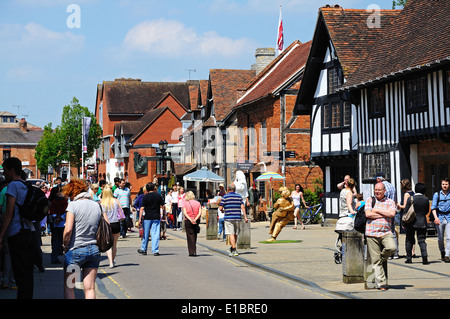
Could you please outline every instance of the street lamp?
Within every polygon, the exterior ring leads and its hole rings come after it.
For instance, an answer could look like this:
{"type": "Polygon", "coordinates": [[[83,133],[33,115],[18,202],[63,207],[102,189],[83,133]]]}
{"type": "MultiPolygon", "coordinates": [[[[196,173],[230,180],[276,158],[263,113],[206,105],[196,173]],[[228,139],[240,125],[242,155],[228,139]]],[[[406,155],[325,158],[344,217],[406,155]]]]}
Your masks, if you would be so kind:
{"type": "Polygon", "coordinates": [[[165,140],[161,140],[159,143],[159,148],[161,152],[162,164],[162,177],[161,194],[164,199],[165,197],[164,181],[165,169],[165,153],[168,147],[168,142],[165,140]]]}

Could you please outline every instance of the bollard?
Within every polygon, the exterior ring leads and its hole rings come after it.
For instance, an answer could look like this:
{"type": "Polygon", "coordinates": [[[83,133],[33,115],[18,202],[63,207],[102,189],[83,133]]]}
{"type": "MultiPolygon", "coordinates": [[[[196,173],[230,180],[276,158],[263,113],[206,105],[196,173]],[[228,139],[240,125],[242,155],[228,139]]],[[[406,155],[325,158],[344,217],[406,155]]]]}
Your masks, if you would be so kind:
{"type": "Polygon", "coordinates": [[[360,283],[364,282],[364,248],[362,234],[356,231],[352,230],[353,231],[344,231],[342,238],[342,260],[343,282],[346,283],[360,283]]]}
{"type": "MultiPolygon", "coordinates": [[[[367,245],[365,245],[364,249],[365,253],[364,258],[364,289],[368,290],[369,289],[375,289],[379,288],[377,286],[375,274],[374,270],[371,264],[369,250],[368,252],[367,245]]],[[[387,261],[384,261],[383,263],[384,273],[385,271],[386,280],[388,280],[388,276],[387,261]]]]}
{"type": "Polygon", "coordinates": [[[208,208],[206,222],[207,226],[206,235],[206,239],[209,240],[217,240],[218,229],[217,228],[217,218],[218,214],[217,209],[218,209],[216,204],[216,207],[210,206],[208,208]]]}
{"type": "Polygon", "coordinates": [[[251,229],[250,225],[251,223],[249,219],[248,223],[246,223],[244,218],[242,218],[240,224],[237,242],[237,249],[250,249],[251,247],[250,243],[251,243],[251,229]]]}

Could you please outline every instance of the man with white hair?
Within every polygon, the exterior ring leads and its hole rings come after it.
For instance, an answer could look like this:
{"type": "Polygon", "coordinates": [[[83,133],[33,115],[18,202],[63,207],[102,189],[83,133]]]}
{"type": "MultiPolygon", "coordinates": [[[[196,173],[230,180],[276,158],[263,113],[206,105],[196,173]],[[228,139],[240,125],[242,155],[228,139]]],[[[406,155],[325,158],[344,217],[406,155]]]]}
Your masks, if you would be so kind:
{"type": "Polygon", "coordinates": [[[391,255],[395,253],[397,246],[394,239],[392,231],[392,219],[396,213],[396,205],[393,200],[385,196],[386,191],[384,183],[380,182],[375,185],[375,204],[372,209],[372,197],[368,197],[365,207],[365,212],[367,219],[365,234],[368,250],[370,257],[370,261],[375,273],[376,284],[380,290],[388,290],[386,275],[383,266],[383,264],[391,255]]]}

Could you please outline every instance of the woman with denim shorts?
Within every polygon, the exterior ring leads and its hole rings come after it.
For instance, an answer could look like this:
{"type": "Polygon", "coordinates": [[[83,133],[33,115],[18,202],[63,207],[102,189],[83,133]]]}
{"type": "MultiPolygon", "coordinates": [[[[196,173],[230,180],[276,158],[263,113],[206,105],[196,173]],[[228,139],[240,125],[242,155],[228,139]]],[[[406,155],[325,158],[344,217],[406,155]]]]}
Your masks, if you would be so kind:
{"type": "MultiPolygon", "coordinates": [[[[65,254],[64,269],[64,299],[75,299],[74,289],[75,285],[75,279],[79,277],[79,274],[82,270],[82,274],[85,296],[86,299],[95,299],[95,281],[100,261],[100,253],[96,239],[96,234],[101,216],[102,210],[99,203],[93,201],[91,195],[87,192],[88,188],[84,181],[75,179],[71,181],[63,188],[63,192],[70,200],[67,208],[66,221],[63,237],[63,242],[65,254]]],[[[108,220],[106,213],[103,213],[106,220],[108,220]]]]}

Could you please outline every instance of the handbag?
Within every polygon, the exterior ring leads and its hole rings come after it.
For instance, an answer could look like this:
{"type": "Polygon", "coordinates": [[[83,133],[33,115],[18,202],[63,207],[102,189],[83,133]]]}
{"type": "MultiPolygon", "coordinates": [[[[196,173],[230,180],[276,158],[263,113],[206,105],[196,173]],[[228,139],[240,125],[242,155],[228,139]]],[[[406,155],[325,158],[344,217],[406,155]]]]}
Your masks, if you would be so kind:
{"type": "Polygon", "coordinates": [[[342,217],[336,222],[336,226],[335,231],[338,232],[345,231],[349,231],[354,229],[354,219],[350,217],[346,216],[347,217],[342,217]]]}
{"type": "Polygon", "coordinates": [[[103,215],[103,210],[101,205],[99,204],[101,212],[101,217],[99,222],[98,229],[96,234],[97,246],[99,247],[99,251],[101,252],[105,252],[109,250],[113,245],[114,238],[113,237],[112,229],[110,225],[106,220],[103,215]]]}
{"type": "Polygon", "coordinates": [[[416,214],[414,209],[413,200],[413,196],[410,197],[411,201],[411,204],[408,210],[402,217],[402,221],[407,224],[414,222],[416,219],[416,214]]]}

